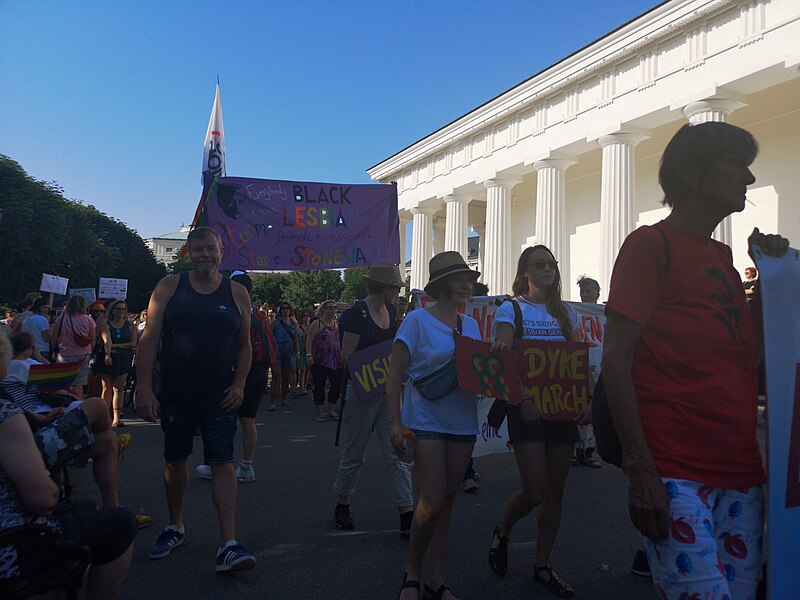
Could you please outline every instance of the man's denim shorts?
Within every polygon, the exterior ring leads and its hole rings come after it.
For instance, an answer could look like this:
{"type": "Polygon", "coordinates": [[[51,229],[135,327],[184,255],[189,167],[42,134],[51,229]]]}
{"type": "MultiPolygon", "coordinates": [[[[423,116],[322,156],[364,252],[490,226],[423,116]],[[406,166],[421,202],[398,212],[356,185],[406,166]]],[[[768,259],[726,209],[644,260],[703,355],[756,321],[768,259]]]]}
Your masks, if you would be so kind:
{"type": "Polygon", "coordinates": [[[211,399],[204,399],[193,402],[180,403],[164,402],[160,403],[161,425],[165,435],[164,444],[164,458],[167,463],[178,463],[185,459],[192,453],[195,424],[199,423],[204,447],[204,460],[206,464],[221,464],[234,462],[234,441],[238,417],[236,411],[225,412],[219,406],[222,397],[218,396],[211,399]]]}

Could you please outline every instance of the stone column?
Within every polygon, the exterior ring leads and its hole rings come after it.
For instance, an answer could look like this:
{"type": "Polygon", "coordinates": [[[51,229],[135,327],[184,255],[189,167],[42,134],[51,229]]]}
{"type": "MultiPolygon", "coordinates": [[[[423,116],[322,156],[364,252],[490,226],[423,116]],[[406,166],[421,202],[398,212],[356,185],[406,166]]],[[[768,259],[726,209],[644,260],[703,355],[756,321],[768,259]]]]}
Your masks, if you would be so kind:
{"type": "Polygon", "coordinates": [[[484,182],[487,192],[485,253],[484,268],[482,280],[489,288],[489,295],[511,293],[514,264],[512,260],[511,225],[511,189],[523,180],[510,178],[493,178],[484,182]]]}
{"type": "Polygon", "coordinates": [[[410,284],[412,289],[423,289],[428,279],[429,262],[432,256],[433,250],[432,227],[432,216],[437,210],[429,207],[414,207],[409,210],[413,216],[411,272],[411,279],[410,284]]]}
{"type": "Polygon", "coordinates": [[[443,252],[445,249],[445,222],[442,217],[433,218],[433,230],[434,234],[433,241],[433,255],[443,252]]]}
{"type": "MultiPolygon", "coordinates": [[[[692,125],[709,122],[727,122],[729,116],[732,111],[745,105],[745,103],[733,99],[721,98],[711,98],[687,104],[682,111],[692,125]]],[[[731,215],[727,215],[720,223],[712,234],[713,239],[732,246],[732,224],[731,215]]]]}
{"type": "Polygon", "coordinates": [[[405,271],[407,259],[406,254],[407,232],[407,225],[410,220],[410,215],[404,211],[399,211],[399,223],[400,251],[400,268],[401,274],[405,279],[405,271]]]}
{"type": "Polygon", "coordinates": [[[468,259],[468,227],[467,218],[468,208],[467,206],[471,199],[469,196],[453,194],[445,197],[446,209],[446,227],[444,249],[450,251],[457,251],[462,255],[465,261],[468,259]]]}
{"type": "Polygon", "coordinates": [[[484,267],[485,261],[485,251],[486,229],[485,223],[478,225],[473,225],[472,227],[478,235],[479,239],[478,248],[478,266],[477,268],[482,274],[479,280],[485,283],[484,267]]]}
{"type": "Polygon", "coordinates": [[[536,242],[547,246],[562,265],[562,271],[566,272],[565,268],[568,258],[568,246],[566,242],[565,209],[565,170],[578,161],[571,159],[553,157],[534,162],[533,166],[537,173],[537,189],[535,231],[536,242]]]}
{"type": "Polygon", "coordinates": [[[614,262],[624,240],[635,226],[634,201],[635,171],[635,145],[648,137],[639,133],[625,132],[614,133],[598,138],[598,143],[602,149],[601,200],[601,249],[599,281],[601,288],[601,298],[607,297],[614,262]]]}

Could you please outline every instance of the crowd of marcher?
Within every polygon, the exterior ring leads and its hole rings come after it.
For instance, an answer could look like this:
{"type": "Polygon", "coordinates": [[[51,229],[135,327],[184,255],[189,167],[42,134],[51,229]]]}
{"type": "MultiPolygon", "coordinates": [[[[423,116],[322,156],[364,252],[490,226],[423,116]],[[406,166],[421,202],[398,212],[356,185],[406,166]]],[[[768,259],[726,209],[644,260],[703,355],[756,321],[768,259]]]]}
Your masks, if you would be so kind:
{"type": "MultiPolygon", "coordinates": [[[[3,317],[0,349],[0,531],[36,523],[90,547],[92,560],[87,586],[90,598],[115,598],[128,570],[136,529],[150,520],[121,508],[117,492],[118,456],[131,442],[130,434],[116,435],[114,428],[125,427],[125,394],[135,387],[138,416],[161,425],[164,434],[163,477],[169,520],[147,552],[149,559],[163,559],[184,542],[188,460],[197,431],[202,436],[204,460],[196,472],[210,481],[220,532],[215,568],[220,573],[254,568],[257,559],[235,536],[237,482],[255,482],[256,417],[263,397],[269,395],[269,412],[311,392],[319,421],[341,420],[341,457],[333,481],[333,526],[344,531],[356,528],[350,507],[373,431],[381,444],[391,505],[398,510],[400,536],[410,539],[408,561],[398,598],[456,599],[445,580],[445,554],[457,492],[478,490],[471,458],[478,428],[477,395],[461,387],[455,375],[455,341],[460,337],[482,339],[477,322],[458,310],[485,288],[458,252],[442,252],[431,259],[425,293],[436,301],[422,309],[398,296],[405,283],[397,265],[373,265],[364,277],[369,293],[342,312],[336,300],[321,298],[315,308],[297,310],[289,303],[253,306],[251,278],[245,273],[220,274],[221,242],[213,228],[196,227],[186,241],[194,269],[159,281],[146,311],[131,316],[123,298],[91,303],[74,295],[58,313],[36,292],[3,317]],[[393,339],[386,394],[362,401],[348,383],[345,366],[349,355],[393,339]],[[58,473],[70,464],[91,459],[103,508],[78,511],[65,505],[58,473]],[[60,394],[40,394],[27,383],[32,364],[81,362],[78,375],[60,394]],[[234,440],[238,422],[243,429],[241,458],[236,465],[234,440]]],[[[637,229],[625,241],[614,268],[607,303],[602,379],[624,452],[632,524],[642,535],[648,569],[662,598],[754,598],[762,563],[764,469],[755,433],[761,309],[755,268],[740,286],[730,249],[710,237],[722,218],[742,210],[758,145],[749,133],[732,125],[708,123],[683,127],[667,145],[658,178],[671,211],[664,221],[637,229]]],[[[496,576],[507,576],[510,538],[516,524],[537,508],[537,542],[531,568],[532,580],[557,597],[570,598],[576,593],[551,562],[562,517],[562,499],[571,464],[601,467],[590,443],[591,405],[580,411],[573,421],[548,421],[528,396],[518,405],[496,402],[505,419],[521,482],[493,526],[487,526],[489,568],[496,576]]],[[[521,340],[578,341],[578,315],[564,300],[558,257],[541,244],[522,251],[510,293],[495,314],[491,346],[495,351],[514,347],[521,340]]],[[[22,574],[15,547],[0,545],[0,581],[13,581],[22,574]]],[[[749,241],[774,257],[786,252],[789,241],[754,230],[749,241]]],[[[584,276],[578,282],[582,302],[598,303],[599,282],[584,276]]]]}

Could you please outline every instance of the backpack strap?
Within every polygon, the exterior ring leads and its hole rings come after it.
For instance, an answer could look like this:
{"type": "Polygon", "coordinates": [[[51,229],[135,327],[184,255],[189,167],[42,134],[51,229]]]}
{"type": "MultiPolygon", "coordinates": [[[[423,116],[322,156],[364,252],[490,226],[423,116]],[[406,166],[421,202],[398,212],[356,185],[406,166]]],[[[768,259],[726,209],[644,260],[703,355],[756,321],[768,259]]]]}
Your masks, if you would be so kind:
{"type": "Polygon", "coordinates": [[[523,335],[523,324],[521,308],[518,302],[513,298],[511,298],[510,301],[512,305],[514,312],[515,327],[514,338],[517,339],[522,339],[523,335]]]}
{"type": "Polygon", "coordinates": [[[668,272],[671,265],[671,251],[667,235],[661,227],[656,223],[655,228],[661,236],[663,244],[663,250],[665,262],[664,275],[668,272]]]}

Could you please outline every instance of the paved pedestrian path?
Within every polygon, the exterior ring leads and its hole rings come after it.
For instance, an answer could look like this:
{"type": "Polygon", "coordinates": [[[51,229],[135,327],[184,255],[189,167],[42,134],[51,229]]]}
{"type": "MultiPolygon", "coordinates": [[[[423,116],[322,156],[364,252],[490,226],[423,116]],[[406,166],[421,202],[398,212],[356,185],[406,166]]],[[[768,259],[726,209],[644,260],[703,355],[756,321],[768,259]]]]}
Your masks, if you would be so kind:
{"type": "MultiPolygon", "coordinates": [[[[257,482],[239,485],[237,539],[257,555],[258,563],[253,570],[231,576],[215,574],[213,567],[219,537],[209,481],[196,478],[193,468],[202,461],[202,444],[198,437],[190,463],[190,478],[187,496],[185,543],[164,560],[148,561],[146,551],[167,521],[162,481],[162,434],[159,426],[130,419],[125,430],[135,437],[120,468],[121,499],[130,509],[152,515],[154,524],[139,532],[130,572],[121,598],[133,600],[232,599],[396,599],[406,562],[408,542],[398,537],[398,512],[388,504],[381,451],[373,439],[352,505],[356,531],[342,533],[333,527],[334,494],[332,486],[340,453],[334,444],[336,422],[317,423],[311,395],[293,400],[290,408],[268,413],[266,397],[257,419],[260,440],[255,461],[257,482]]],[[[554,568],[575,587],[577,598],[603,600],[653,600],[657,597],[651,582],[628,572],[639,541],[627,517],[625,480],[619,470],[607,465],[600,469],[573,467],[567,486],[563,523],[553,559],[554,568]]],[[[511,538],[509,574],[499,579],[488,568],[486,555],[491,533],[509,495],[517,488],[518,476],[512,454],[476,458],[481,490],[475,495],[460,493],[455,504],[453,532],[448,556],[447,581],[461,600],[555,598],[531,580],[535,539],[535,519],[530,517],[518,525],[511,538]]],[[[89,472],[76,468],[76,498],[92,494],[89,472]]]]}

